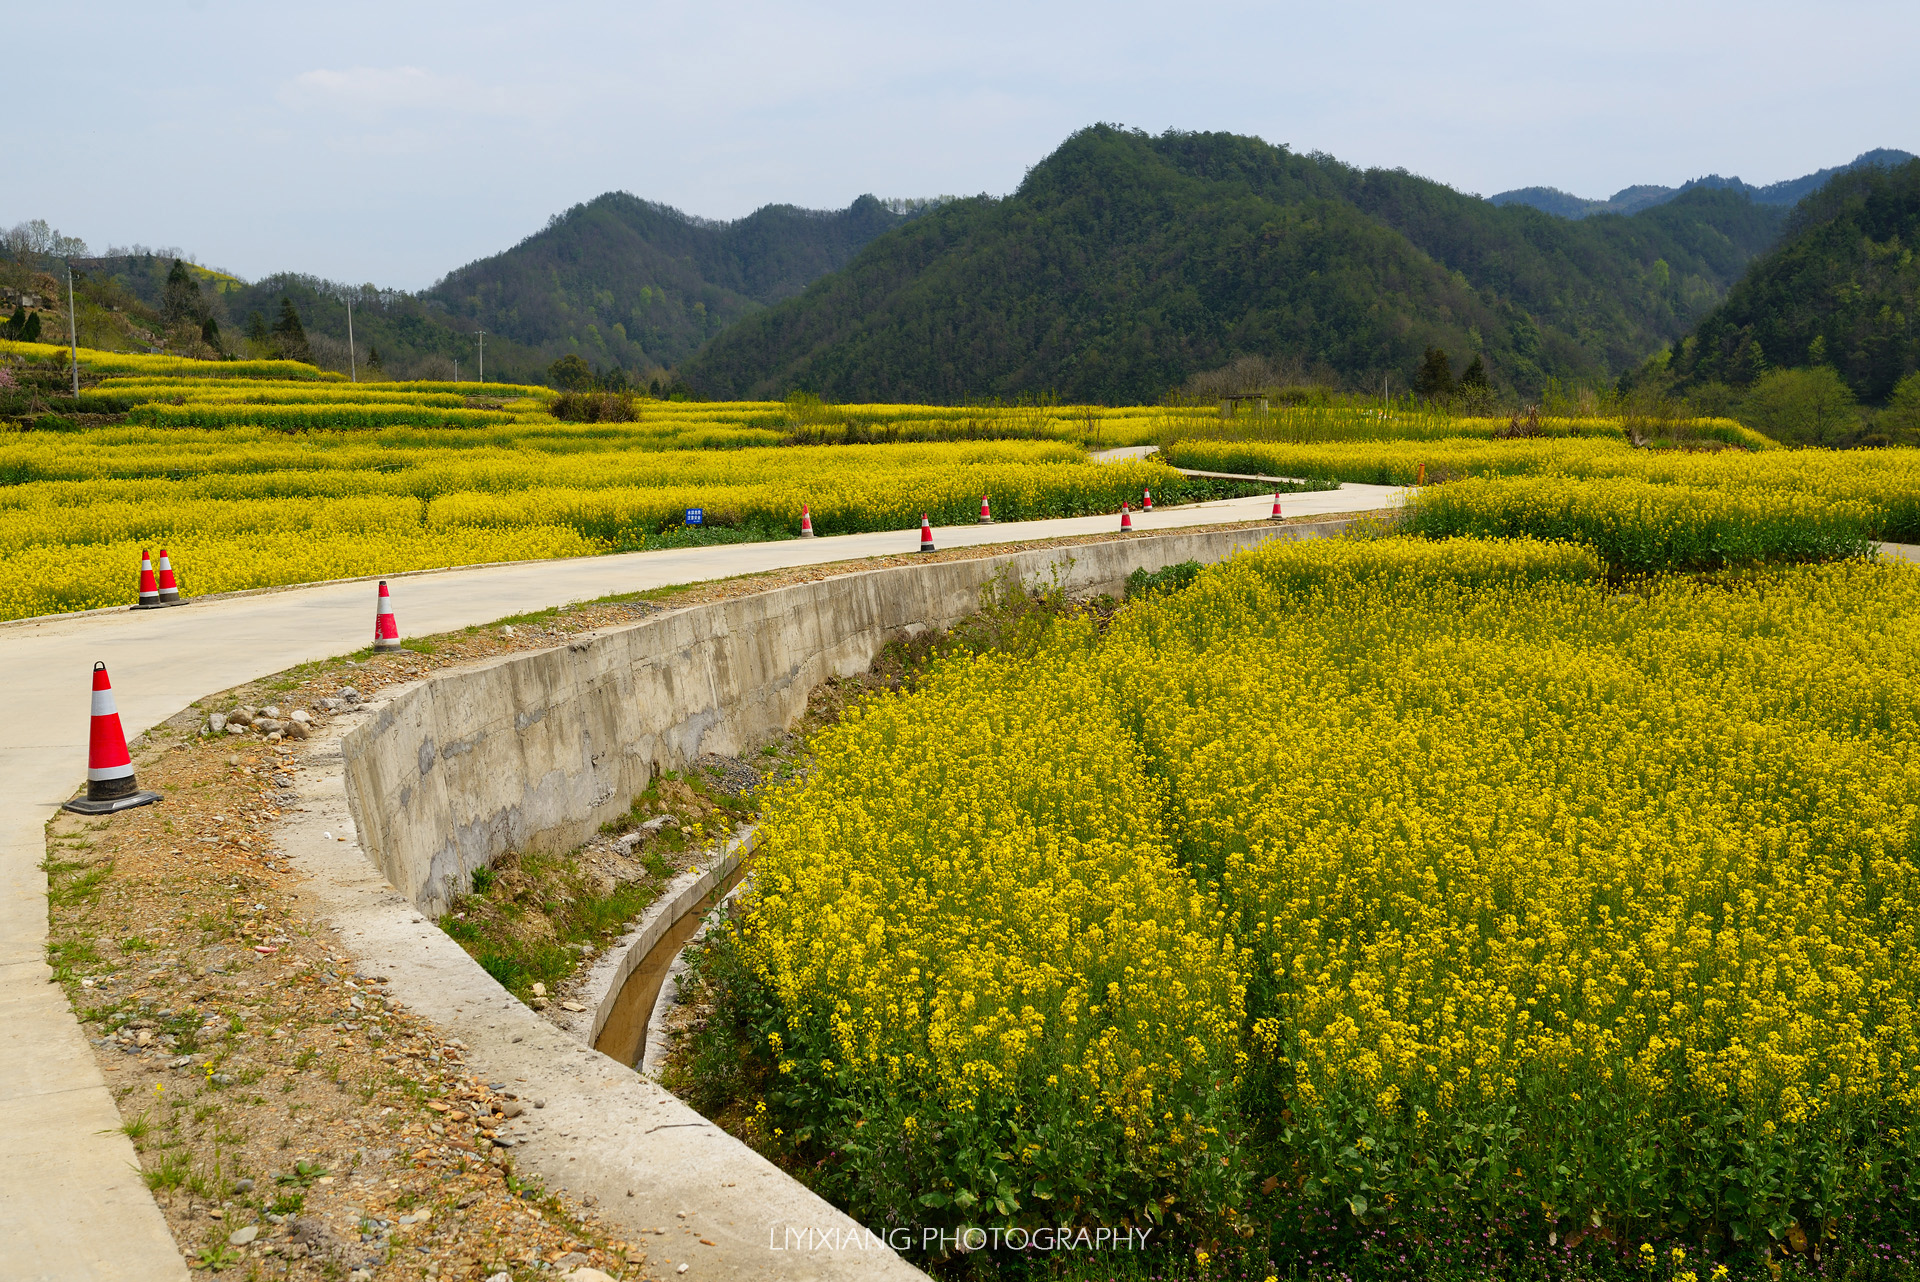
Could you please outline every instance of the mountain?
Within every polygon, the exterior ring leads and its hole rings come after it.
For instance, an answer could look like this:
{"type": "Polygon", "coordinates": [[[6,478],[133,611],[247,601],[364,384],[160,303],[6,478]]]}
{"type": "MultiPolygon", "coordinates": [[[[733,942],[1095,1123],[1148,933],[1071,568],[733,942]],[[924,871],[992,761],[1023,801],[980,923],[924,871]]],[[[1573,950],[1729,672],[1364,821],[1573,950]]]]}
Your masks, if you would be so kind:
{"type": "MultiPolygon", "coordinates": [[[[356,363],[363,372],[376,353],[388,377],[476,377],[480,367],[477,331],[485,330],[485,367],[490,381],[543,383],[551,361],[575,352],[599,370],[620,368],[643,380],[676,364],[734,320],[794,295],[813,280],[845,264],[867,241],[913,217],[932,202],[889,202],[864,195],[843,211],[815,211],[772,204],[734,222],[710,221],[616,191],[568,210],[511,249],[458,269],[421,294],[334,282],[299,273],[279,273],[251,283],[195,268],[207,280],[190,327],[169,336],[171,350],[188,350],[208,316],[216,322],[227,351],[253,351],[271,340],[246,338],[276,322],[284,299],[292,302],[304,326],[313,359],[329,368],[349,369],[347,303],[352,300],[356,363]]],[[[160,335],[164,285],[174,256],[138,249],[88,261],[85,270],[103,315],[140,313],[143,334],[120,336],[140,346],[160,335]]]]}
{"type": "Polygon", "coordinates": [[[796,294],[812,281],[846,264],[863,245],[914,216],[915,206],[862,197],[842,211],[816,211],[771,204],[733,222],[710,221],[615,191],[553,217],[544,229],[502,253],[457,269],[424,293],[423,299],[465,329],[482,329],[551,359],[573,351],[592,364],[642,371],[675,365],[731,323],[796,294]]]}
{"type": "Polygon", "coordinates": [[[1901,378],[1920,367],[1920,262],[1913,247],[1920,242],[1920,159],[1890,169],[1870,165],[1836,177],[1794,209],[1776,246],[1756,260],[1719,306],[1706,315],[1670,366],[1685,384],[1720,382],[1742,387],[1767,368],[1831,364],[1864,401],[1882,402],[1901,378]]]}
{"type": "Polygon", "coordinates": [[[1531,187],[1502,192],[1489,198],[1494,205],[1526,205],[1563,218],[1578,219],[1601,213],[1631,214],[1666,202],[1687,191],[1703,187],[1743,192],[1757,204],[1792,206],[1837,175],[1868,166],[1890,168],[1914,159],[1913,155],[1902,150],[1882,148],[1863,153],[1850,163],[1761,187],[1750,186],[1737,177],[1728,179],[1713,175],[1693,180],[1677,188],[1652,185],[1626,187],[1605,201],[1578,197],[1552,187],[1531,187]]]}
{"type": "Polygon", "coordinates": [[[1784,212],[1729,190],[1698,189],[1633,217],[1568,221],[1525,207],[1498,207],[1403,171],[1363,170],[1247,137],[1218,133],[1147,134],[1099,125],[1078,132],[1032,170],[1012,196],[951,201],[872,240],[846,265],[780,305],[743,317],[680,368],[689,384],[712,397],[779,395],[798,387],[844,401],[934,400],[1044,393],[1111,403],[1147,401],[1242,354],[1289,357],[1362,386],[1407,385],[1427,345],[1445,347],[1460,366],[1480,352],[1499,385],[1535,389],[1547,378],[1601,375],[1628,368],[1690,327],[1774,238],[1784,212]]]}

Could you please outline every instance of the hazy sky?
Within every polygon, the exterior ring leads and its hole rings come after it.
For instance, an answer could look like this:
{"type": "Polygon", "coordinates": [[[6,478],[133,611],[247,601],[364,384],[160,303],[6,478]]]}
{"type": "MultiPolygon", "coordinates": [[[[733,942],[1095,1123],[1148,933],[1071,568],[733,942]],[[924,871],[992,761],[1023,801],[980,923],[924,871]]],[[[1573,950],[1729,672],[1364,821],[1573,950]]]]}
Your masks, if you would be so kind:
{"type": "Polygon", "coordinates": [[[1713,171],[1764,184],[1842,162],[1876,145],[1920,151],[1920,4],[1896,3],[1431,4],[1035,3],[541,3],[243,5],[229,2],[34,4],[0,0],[11,84],[0,140],[0,226],[38,216],[91,244],[174,245],[250,278],[285,269],[417,289],[538,229],[550,213],[616,188],[712,218],[734,218],[770,201],[839,208],[858,195],[1005,194],[1070,131],[1090,123],[1243,132],[1359,164],[1406,168],[1479,194],[1539,183],[1598,197],[1635,182],[1677,183],[1713,171]]]}

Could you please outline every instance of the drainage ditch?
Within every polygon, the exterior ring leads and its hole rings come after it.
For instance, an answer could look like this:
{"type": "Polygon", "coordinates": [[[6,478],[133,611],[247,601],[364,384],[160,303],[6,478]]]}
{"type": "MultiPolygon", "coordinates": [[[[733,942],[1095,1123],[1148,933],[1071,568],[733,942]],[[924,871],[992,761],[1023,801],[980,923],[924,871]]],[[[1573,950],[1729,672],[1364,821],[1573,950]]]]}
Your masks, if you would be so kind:
{"type": "Polygon", "coordinates": [[[593,1042],[594,1049],[626,1066],[638,1069],[646,1056],[648,1030],[664,981],[680,952],[697,931],[706,914],[723,901],[750,869],[753,852],[744,849],[731,868],[706,891],[694,897],[651,945],[621,985],[593,1042]]]}

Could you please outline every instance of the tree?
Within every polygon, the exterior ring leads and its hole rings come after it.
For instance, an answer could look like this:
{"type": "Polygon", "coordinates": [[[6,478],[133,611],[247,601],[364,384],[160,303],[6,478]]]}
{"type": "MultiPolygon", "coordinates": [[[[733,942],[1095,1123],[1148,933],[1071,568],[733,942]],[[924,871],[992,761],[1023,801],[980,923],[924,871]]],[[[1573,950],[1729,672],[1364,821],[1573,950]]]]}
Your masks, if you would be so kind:
{"type": "Polygon", "coordinates": [[[220,332],[217,320],[208,315],[201,327],[201,338],[203,342],[217,351],[222,349],[220,332]]]}
{"type": "Polygon", "coordinates": [[[626,393],[632,391],[632,385],[624,368],[616,365],[599,378],[598,383],[601,390],[617,393],[626,393]]]}
{"type": "Polygon", "coordinates": [[[1428,347],[1419,370],[1414,379],[1413,389],[1416,394],[1430,400],[1443,399],[1453,394],[1455,386],[1448,354],[1436,347],[1428,347]]]}
{"type": "Polygon", "coordinates": [[[290,298],[283,296],[280,317],[273,327],[273,342],[278,355],[283,359],[305,361],[310,359],[310,348],[297,309],[290,298]]]}
{"type": "Polygon", "coordinates": [[[264,343],[269,340],[270,334],[265,317],[258,311],[249,312],[244,333],[249,341],[264,343]]]}
{"type": "Polygon", "coordinates": [[[88,252],[87,245],[82,238],[64,236],[42,219],[36,219],[18,224],[0,236],[0,242],[14,258],[24,263],[31,256],[54,258],[86,257],[88,252]]]}
{"type": "Polygon", "coordinates": [[[383,372],[383,360],[376,346],[370,346],[367,365],[370,370],[376,372],[383,372]]]}
{"type": "Polygon", "coordinates": [[[6,337],[10,339],[18,339],[26,324],[26,313],[23,306],[17,305],[10,319],[6,322],[5,331],[6,337]]]}
{"type": "Polygon", "coordinates": [[[167,276],[163,291],[163,311],[168,325],[190,320],[202,320],[207,314],[200,287],[183,261],[176,258],[167,276]]]}
{"type": "Polygon", "coordinates": [[[1909,445],[1920,441],[1920,370],[1905,376],[1896,386],[1885,408],[1876,421],[1876,430],[1892,444],[1909,445]]]}
{"type": "Polygon", "coordinates": [[[1459,389],[1463,392],[1476,393],[1490,391],[1490,382],[1482,355],[1476,353],[1459,380],[1459,389]]]}
{"type": "Polygon", "coordinates": [[[592,370],[579,355],[570,353],[551,363],[548,372],[549,384],[562,390],[576,392],[593,390],[596,380],[592,370]]]}
{"type": "Polygon", "coordinates": [[[41,333],[41,322],[38,311],[27,315],[24,325],[19,336],[20,341],[27,342],[39,342],[41,333]]]}
{"type": "Polygon", "coordinates": [[[1785,444],[1809,446],[1834,446],[1846,444],[1858,426],[1854,393],[1831,365],[1822,367],[1776,370],[1762,376],[1743,400],[1741,417],[1751,426],[1785,444]]]}

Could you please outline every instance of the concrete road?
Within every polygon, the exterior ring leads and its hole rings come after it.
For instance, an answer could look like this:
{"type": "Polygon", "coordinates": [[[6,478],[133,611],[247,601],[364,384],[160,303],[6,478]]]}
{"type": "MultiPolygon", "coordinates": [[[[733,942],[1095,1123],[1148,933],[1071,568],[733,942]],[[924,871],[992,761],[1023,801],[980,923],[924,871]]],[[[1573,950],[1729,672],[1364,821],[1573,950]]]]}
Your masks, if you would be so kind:
{"type": "MultiPolygon", "coordinates": [[[[370,643],[376,590],[358,582],[207,600],[176,610],[98,613],[0,626],[0,656],[9,679],[10,713],[0,728],[0,1033],[0,1106],[13,1136],[10,1160],[0,1166],[0,1274],[9,1279],[185,1279],[189,1275],[163,1220],[138,1175],[138,1160],[82,1032],[45,962],[44,822],[84,779],[92,662],[106,661],[129,738],[203,696],[309,661],[349,653],[370,643]]],[[[449,570],[397,580],[391,585],[402,635],[430,634],[614,593],[915,550],[916,530],[449,570]]],[[[935,542],[948,548],[1116,531],[1115,515],[938,529],[935,542]]],[[[1272,499],[1258,496],[1135,514],[1140,532],[1265,518],[1272,499]]],[[[1334,514],[1396,506],[1404,490],[1349,484],[1336,491],[1283,496],[1287,515],[1334,514]]]]}

